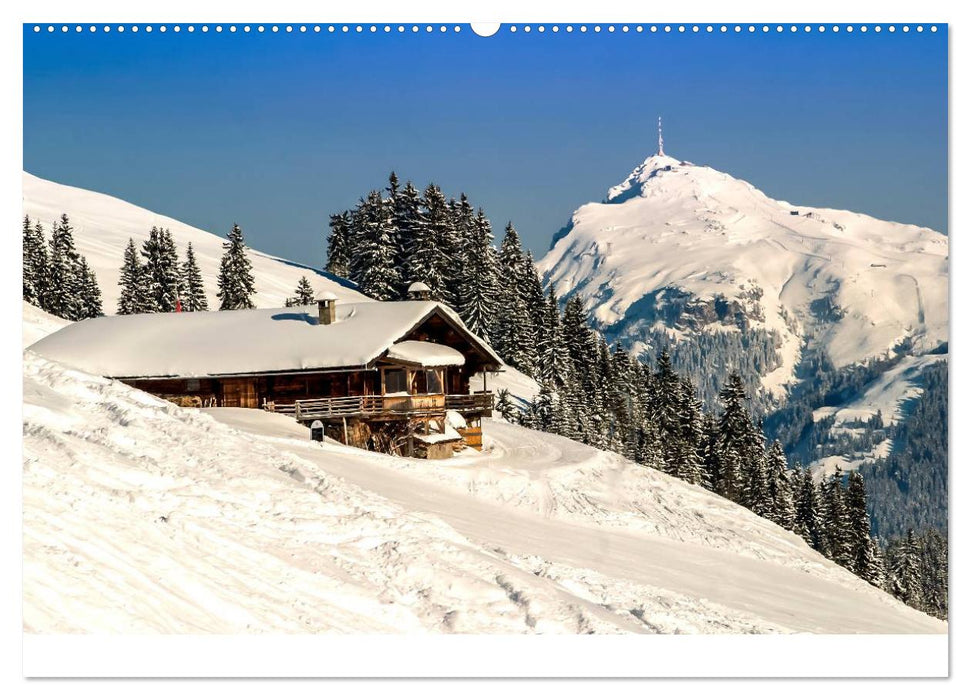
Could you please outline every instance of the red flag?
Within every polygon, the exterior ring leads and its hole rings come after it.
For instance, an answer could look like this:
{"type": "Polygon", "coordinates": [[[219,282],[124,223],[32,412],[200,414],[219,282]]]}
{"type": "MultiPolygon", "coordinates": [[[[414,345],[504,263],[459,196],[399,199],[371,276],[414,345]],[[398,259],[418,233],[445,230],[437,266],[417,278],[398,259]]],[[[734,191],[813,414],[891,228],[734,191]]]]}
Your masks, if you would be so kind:
{"type": "Polygon", "coordinates": [[[177,300],[175,308],[175,312],[182,312],[182,308],[181,299],[177,298],[177,300]]]}

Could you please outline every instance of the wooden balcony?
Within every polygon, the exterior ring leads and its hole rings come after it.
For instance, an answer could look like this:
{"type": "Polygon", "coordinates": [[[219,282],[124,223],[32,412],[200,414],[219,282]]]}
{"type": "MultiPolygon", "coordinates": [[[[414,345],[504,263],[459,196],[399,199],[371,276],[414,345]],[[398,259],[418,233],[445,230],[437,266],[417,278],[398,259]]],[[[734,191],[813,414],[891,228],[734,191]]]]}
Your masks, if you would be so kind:
{"type": "Polygon", "coordinates": [[[473,394],[461,395],[425,394],[373,395],[297,400],[293,403],[265,402],[264,410],[293,416],[298,421],[324,420],[338,418],[361,417],[377,420],[392,420],[406,418],[423,418],[443,415],[446,410],[454,410],[460,413],[492,413],[494,398],[492,392],[478,392],[473,394]]]}

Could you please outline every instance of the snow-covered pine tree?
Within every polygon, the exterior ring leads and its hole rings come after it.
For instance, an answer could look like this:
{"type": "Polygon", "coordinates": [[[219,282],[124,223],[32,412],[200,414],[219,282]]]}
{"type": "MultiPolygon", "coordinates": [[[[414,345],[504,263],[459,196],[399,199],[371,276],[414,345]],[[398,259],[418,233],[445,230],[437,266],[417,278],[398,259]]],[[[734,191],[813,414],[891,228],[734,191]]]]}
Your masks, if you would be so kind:
{"type": "Polygon", "coordinates": [[[893,544],[887,551],[887,585],[890,593],[908,605],[921,610],[924,603],[920,572],[920,550],[917,538],[912,528],[904,538],[893,544]]]}
{"type": "Polygon", "coordinates": [[[847,513],[843,483],[843,473],[838,466],[835,472],[824,484],[823,491],[825,504],[824,515],[824,523],[830,558],[838,564],[852,570],[853,563],[850,542],[850,522],[847,513]]]}
{"type": "MultiPolygon", "coordinates": [[[[591,395],[595,389],[595,377],[597,350],[595,334],[590,328],[588,319],[581,300],[578,296],[574,295],[565,303],[561,324],[561,332],[562,340],[574,374],[581,379],[581,389],[591,395]]],[[[524,321],[527,325],[530,321],[527,313],[524,321]]],[[[526,311],[525,304],[522,310],[526,311]]]]}
{"type": "Polygon", "coordinates": [[[201,272],[197,262],[191,241],[187,246],[185,258],[181,268],[182,290],[182,310],[186,312],[208,311],[208,302],[201,272]]]}
{"type": "Polygon", "coordinates": [[[39,221],[36,226],[32,225],[29,216],[25,216],[23,223],[23,300],[42,308],[45,295],[45,287],[47,271],[47,250],[42,228],[39,221]]]}
{"type": "Polygon", "coordinates": [[[506,421],[512,423],[516,423],[516,415],[518,411],[512,402],[509,392],[506,388],[502,388],[498,392],[496,397],[495,410],[506,421]]]}
{"type": "Polygon", "coordinates": [[[702,472],[702,484],[707,490],[715,491],[715,487],[719,480],[720,474],[718,448],[718,426],[713,416],[709,413],[704,413],[702,427],[703,439],[701,451],[702,472]]]}
{"type": "Polygon", "coordinates": [[[759,453],[757,459],[761,459],[761,445],[745,405],[747,398],[741,378],[737,373],[732,373],[719,395],[723,405],[723,412],[718,423],[721,474],[717,488],[719,494],[739,503],[743,500],[747,474],[757,463],[753,456],[757,449],[759,453]],[[730,465],[726,454],[730,451],[734,454],[730,465]]]}
{"type": "Polygon", "coordinates": [[[753,461],[747,465],[747,472],[744,477],[743,504],[759,516],[771,519],[774,512],[774,502],[772,496],[766,464],[764,458],[760,458],[753,461]]]}
{"type": "Polygon", "coordinates": [[[287,299],[285,303],[287,307],[312,305],[315,301],[315,294],[306,276],[302,276],[299,280],[293,296],[287,299]]]}
{"type": "Polygon", "coordinates": [[[147,273],[141,262],[138,250],[131,237],[124,253],[123,260],[118,283],[121,288],[117,309],[117,314],[124,315],[153,312],[155,306],[149,292],[147,273]]]}
{"type": "Polygon", "coordinates": [[[93,318],[103,315],[101,293],[94,273],[89,267],[84,256],[79,256],[76,278],[80,282],[79,301],[77,313],[78,319],[93,318]]]}
{"type": "Polygon", "coordinates": [[[525,295],[521,287],[522,269],[527,262],[517,233],[511,222],[506,227],[505,234],[498,256],[497,270],[498,290],[498,310],[491,340],[494,347],[507,363],[527,375],[531,375],[535,369],[535,348],[536,338],[532,315],[529,312],[525,295]]]}
{"type": "Polygon", "coordinates": [[[491,226],[482,209],[479,209],[470,236],[466,241],[463,253],[464,263],[461,274],[458,279],[460,305],[457,310],[465,323],[472,332],[489,340],[496,322],[498,307],[498,287],[495,252],[492,246],[492,235],[491,226]]]}
{"type": "Polygon", "coordinates": [[[795,512],[793,486],[790,480],[790,474],[784,450],[778,441],[774,441],[768,451],[766,458],[766,464],[772,503],[771,519],[785,529],[793,530],[795,522],[795,512]]]}
{"type": "Polygon", "coordinates": [[[344,278],[349,278],[349,264],[351,256],[351,249],[352,219],[349,210],[330,216],[329,224],[331,231],[327,239],[327,257],[326,270],[333,275],[344,278]]]}
{"type": "Polygon", "coordinates": [[[34,225],[29,251],[25,251],[25,255],[30,255],[31,260],[30,264],[33,272],[33,285],[36,295],[36,303],[40,308],[48,310],[50,292],[49,271],[49,252],[42,223],[38,220],[34,225]]]}
{"type": "Polygon", "coordinates": [[[387,204],[382,198],[380,192],[374,190],[359,204],[354,227],[358,229],[358,240],[351,266],[358,274],[357,280],[361,293],[382,301],[397,299],[401,285],[400,271],[395,266],[394,232],[392,228],[391,213],[387,204]]]}
{"type": "Polygon", "coordinates": [[[542,326],[537,328],[538,371],[541,382],[548,384],[555,388],[561,387],[565,383],[568,370],[568,361],[565,347],[562,341],[560,313],[554,285],[551,283],[545,305],[542,326]]]}
{"type": "Polygon", "coordinates": [[[677,411],[679,430],[676,440],[678,451],[675,475],[691,484],[702,484],[704,480],[704,472],[701,453],[704,441],[702,418],[702,405],[694,385],[688,377],[681,377],[677,394],[677,411]]]}
{"type": "Polygon", "coordinates": [[[252,265],[248,258],[242,231],[235,222],[232,229],[223,245],[224,253],[221,259],[217,283],[218,289],[217,296],[220,300],[220,310],[246,309],[255,307],[251,298],[255,293],[255,286],[252,271],[252,265]]]}
{"type": "Polygon", "coordinates": [[[819,511],[819,493],[810,471],[806,469],[796,469],[798,475],[795,505],[795,523],[794,532],[802,537],[811,547],[825,554],[825,539],[823,535],[823,526],[819,511]]]}
{"type": "MultiPolygon", "coordinates": [[[[431,184],[424,195],[428,225],[433,228],[441,228],[434,236],[440,243],[444,264],[442,275],[447,285],[444,291],[444,300],[455,309],[459,309],[467,304],[462,295],[469,289],[461,284],[466,263],[465,256],[476,237],[476,220],[475,211],[464,192],[457,202],[452,200],[444,207],[432,197],[431,184]],[[434,212],[441,207],[446,215],[444,219],[434,212]],[[440,220],[439,224],[434,223],[440,220]]],[[[438,190],[438,195],[443,203],[445,199],[438,190]]]]}
{"type": "Polygon", "coordinates": [[[73,238],[73,230],[67,214],[62,214],[59,220],[54,222],[52,229],[48,270],[48,312],[69,320],[80,320],[81,298],[84,280],[78,278],[79,264],[79,256],[75,248],[73,238]]]}
{"type": "Polygon", "coordinates": [[[661,442],[664,459],[664,472],[678,476],[681,466],[680,462],[685,451],[685,446],[681,444],[681,421],[680,410],[683,400],[679,378],[673,370],[667,350],[662,350],[657,360],[657,368],[650,385],[650,393],[648,402],[649,418],[656,426],[661,442]]]}
{"type": "Polygon", "coordinates": [[[147,288],[153,311],[162,312],[171,312],[175,310],[180,291],[180,274],[177,251],[170,231],[153,225],[147,240],[142,245],[142,255],[145,259],[144,268],[147,288]]]}
{"type": "Polygon", "coordinates": [[[848,537],[850,568],[857,575],[878,586],[881,574],[878,558],[871,536],[869,516],[867,510],[865,485],[862,475],[857,471],[849,473],[845,507],[848,524],[848,537]]]}
{"type": "Polygon", "coordinates": [[[435,239],[436,230],[440,236],[451,225],[444,200],[439,189],[433,186],[427,192],[431,206],[431,216],[436,222],[431,224],[421,194],[409,180],[395,198],[394,221],[397,242],[396,253],[397,264],[402,271],[402,294],[412,282],[422,282],[430,288],[430,298],[442,301],[446,284],[443,276],[446,266],[445,253],[435,239]]]}
{"type": "Polygon", "coordinates": [[[533,414],[532,419],[535,425],[529,426],[542,431],[551,432],[554,422],[554,393],[550,385],[545,383],[541,385],[540,390],[535,399],[531,408],[533,414]]]}

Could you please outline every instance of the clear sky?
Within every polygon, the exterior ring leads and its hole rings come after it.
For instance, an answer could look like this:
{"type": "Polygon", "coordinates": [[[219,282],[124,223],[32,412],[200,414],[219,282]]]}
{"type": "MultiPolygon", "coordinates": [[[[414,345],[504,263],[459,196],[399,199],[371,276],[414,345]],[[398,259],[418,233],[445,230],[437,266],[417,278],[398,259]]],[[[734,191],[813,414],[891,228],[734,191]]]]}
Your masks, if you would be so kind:
{"type": "Polygon", "coordinates": [[[483,207],[498,232],[511,219],[538,257],[578,205],[599,199],[656,148],[656,116],[664,117],[666,153],[745,178],[771,196],[799,204],[849,209],[947,231],[947,28],[932,32],[721,33],[522,32],[477,37],[465,25],[461,33],[375,34],[185,32],[38,33],[24,28],[24,169],[44,178],[110,194],[222,235],[238,220],[251,246],[305,263],[322,265],[327,215],[350,207],[370,189],[383,187],[390,170],[422,187],[433,180],[451,196],[465,190],[474,204],[483,207]]]}

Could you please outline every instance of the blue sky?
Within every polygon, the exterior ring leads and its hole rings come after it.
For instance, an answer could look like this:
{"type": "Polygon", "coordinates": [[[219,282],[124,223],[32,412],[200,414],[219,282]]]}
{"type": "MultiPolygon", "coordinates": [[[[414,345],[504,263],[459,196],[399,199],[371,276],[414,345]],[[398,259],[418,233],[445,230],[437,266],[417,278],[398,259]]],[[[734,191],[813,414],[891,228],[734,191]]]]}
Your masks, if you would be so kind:
{"type": "Polygon", "coordinates": [[[461,33],[263,33],[36,33],[24,27],[24,169],[47,179],[108,193],[222,235],[238,220],[253,247],[306,263],[322,265],[327,215],[351,206],[370,189],[383,187],[390,169],[422,186],[434,180],[451,196],[463,191],[486,212],[498,232],[511,219],[538,257],[578,205],[599,199],[656,148],[656,118],[665,118],[665,150],[676,157],[709,165],[750,181],[771,196],[801,204],[849,209],[947,231],[947,39],[945,27],[935,33],[767,33],[508,33],[482,39],[465,27],[461,33]]]}

